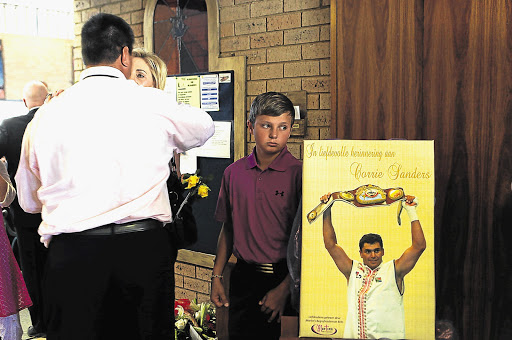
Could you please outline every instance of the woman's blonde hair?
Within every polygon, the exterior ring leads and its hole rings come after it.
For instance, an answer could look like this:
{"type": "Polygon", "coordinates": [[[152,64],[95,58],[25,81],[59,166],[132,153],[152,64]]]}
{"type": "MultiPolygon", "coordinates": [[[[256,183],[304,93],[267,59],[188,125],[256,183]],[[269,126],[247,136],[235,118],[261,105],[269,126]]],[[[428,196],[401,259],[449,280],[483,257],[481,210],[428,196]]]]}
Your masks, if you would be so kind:
{"type": "Polygon", "coordinates": [[[158,88],[162,90],[165,88],[167,73],[167,68],[165,62],[159,57],[155,54],[147,51],[141,48],[135,48],[132,52],[132,57],[142,58],[150,68],[154,84],[155,84],[155,88],[158,88]]]}

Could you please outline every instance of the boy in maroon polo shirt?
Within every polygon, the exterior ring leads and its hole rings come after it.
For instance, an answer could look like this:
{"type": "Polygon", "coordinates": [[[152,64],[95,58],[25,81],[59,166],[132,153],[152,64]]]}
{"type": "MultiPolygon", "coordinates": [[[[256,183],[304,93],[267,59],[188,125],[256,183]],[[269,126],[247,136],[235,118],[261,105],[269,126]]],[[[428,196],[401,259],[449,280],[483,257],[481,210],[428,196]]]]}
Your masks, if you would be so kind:
{"type": "Polygon", "coordinates": [[[290,280],[286,262],[286,252],[292,223],[295,216],[302,192],[302,163],[289,152],[286,146],[294,119],[294,110],[292,102],[284,95],[276,92],[269,92],[257,95],[251,106],[248,127],[255,140],[256,145],[251,154],[233,163],[225,170],[216,209],[215,218],[224,223],[218,239],[217,253],[212,278],[211,300],[218,307],[229,307],[229,340],[246,339],[280,339],[280,318],[289,306],[290,280]],[[229,300],[226,296],[222,279],[223,270],[231,254],[235,255],[237,262],[231,274],[229,300]]]}

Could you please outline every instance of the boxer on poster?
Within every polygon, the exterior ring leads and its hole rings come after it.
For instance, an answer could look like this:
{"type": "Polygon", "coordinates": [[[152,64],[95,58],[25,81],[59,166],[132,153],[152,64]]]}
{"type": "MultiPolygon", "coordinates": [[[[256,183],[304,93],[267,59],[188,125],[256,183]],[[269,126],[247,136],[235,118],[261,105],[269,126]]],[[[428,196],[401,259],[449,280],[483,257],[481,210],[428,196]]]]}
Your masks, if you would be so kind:
{"type": "MultiPolygon", "coordinates": [[[[403,302],[404,286],[404,277],[413,269],[426,247],[426,242],[422,228],[416,212],[418,201],[414,196],[405,196],[405,200],[400,203],[407,212],[411,222],[412,243],[398,259],[383,263],[384,250],[382,238],[376,234],[367,234],[362,237],[359,243],[360,253],[363,263],[350,259],[342,247],[338,244],[331,218],[331,204],[323,214],[323,233],[324,245],[340,271],[344,274],[348,281],[347,296],[348,307],[345,330],[343,338],[383,338],[400,339],[405,338],[405,322],[403,302]]],[[[331,193],[321,196],[322,203],[328,203],[331,193]]]]}

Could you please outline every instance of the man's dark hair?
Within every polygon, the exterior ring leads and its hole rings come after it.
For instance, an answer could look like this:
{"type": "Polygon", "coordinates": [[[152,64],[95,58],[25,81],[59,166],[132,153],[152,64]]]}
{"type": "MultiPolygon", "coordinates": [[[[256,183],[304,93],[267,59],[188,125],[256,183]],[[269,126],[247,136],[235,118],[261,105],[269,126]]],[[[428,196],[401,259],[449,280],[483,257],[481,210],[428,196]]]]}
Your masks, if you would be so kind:
{"type": "Polygon", "coordinates": [[[82,53],[83,61],[85,65],[96,65],[104,63],[109,64],[113,63],[121,55],[123,47],[127,46],[131,55],[134,42],[134,35],[132,30],[128,23],[120,17],[111,14],[101,13],[93,16],[83,26],[81,35],[82,53]]]}
{"type": "Polygon", "coordinates": [[[250,110],[249,121],[254,124],[257,116],[262,115],[275,116],[279,116],[285,113],[289,113],[292,119],[291,123],[294,124],[294,109],[293,104],[288,97],[281,93],[275,92],[267,92],[259,95],[254,99],[251,105],[250,110]]]}
{"type": "Polygon", "coordinates": [[[383,244],[381,236],[377,234],[369,233],[371,234],[367,234],[363,235],[359,242],[359,247],[360,251],[361,251],[365,243],[371,244],[370,245],[378,242],[380,244],[381,248],[383,248],[383,244]]]}

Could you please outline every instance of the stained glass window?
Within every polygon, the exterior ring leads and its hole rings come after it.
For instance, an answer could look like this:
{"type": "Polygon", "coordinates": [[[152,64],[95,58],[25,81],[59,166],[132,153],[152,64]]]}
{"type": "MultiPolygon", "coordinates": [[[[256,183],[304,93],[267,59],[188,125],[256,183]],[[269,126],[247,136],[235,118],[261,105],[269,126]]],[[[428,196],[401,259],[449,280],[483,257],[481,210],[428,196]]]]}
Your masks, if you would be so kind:
{"type": "Polygon", "coordinates": [[[155,8],[153,28],[154,52],[163,59],[167,66],[169,75],[192,73],[208,71],[208,24],[206,3],[205,0],[158,0],[155,8]]]}

